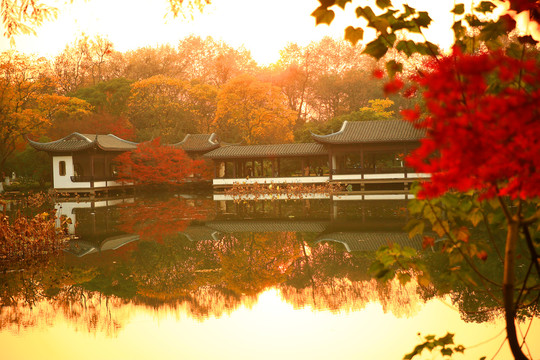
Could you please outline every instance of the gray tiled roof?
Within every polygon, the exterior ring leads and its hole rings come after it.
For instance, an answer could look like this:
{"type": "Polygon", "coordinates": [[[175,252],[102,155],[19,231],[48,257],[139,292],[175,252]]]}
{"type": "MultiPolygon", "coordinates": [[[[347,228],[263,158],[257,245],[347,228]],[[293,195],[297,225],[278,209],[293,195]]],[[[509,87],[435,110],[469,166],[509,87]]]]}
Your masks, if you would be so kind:
{"type": "Polygon", "coordinates": [[[181,148],[185,151],[194,151],[192,152],[201,151],[209,151],[218,148],[220,144],[215,133],[210,134],[187,134],[182,141],[171,145],[174,147],[181,148]]]}
{"type": "Polygon", "coordinates": [[[376,251],[382,246],[394,243],[404,246],[420,249],[422,248],[422,239],[418,236],[410,239],[407,233],[403,232],[332,232],[334,233],[323,234],[318,238],[317,242],[329,241],[342,243],[348,251],[376,251]]]}
{"type": "Polygon", "coordinates": [[[314,143],[297,143],[295,144],[282,144],[260,145],[235,145],[225,146],[212,151],[204,155],[204,157],[212,159],[239,158],[277,157],[311,156],[327,155],[328,153],[324,146],[325,145],[314,143]]]}
{"type": "Polygon", "coordinates": [[[124,140],[111,134],[106,135],[82,134],[75,132],[61,139],[46,143],[41,143],[29,140],[29,144],[37,150],[55,153],[81,151],[95,147],[108,151],[126,151],[134,149],[138,146],[136,143],[124,140]]]}
{"type": "Polygon", "coordinates": [[[425,135],[423,131],[415,128],[411,123],[400,120],[382,120],[378,121],[366,121],[344,122],[342,127],[338,132],[327,135],[321,135],[311,134],[314,140],[321,143],[336,144],[367,143],[405,141],[417,141],[423,138],[425,135]]]}

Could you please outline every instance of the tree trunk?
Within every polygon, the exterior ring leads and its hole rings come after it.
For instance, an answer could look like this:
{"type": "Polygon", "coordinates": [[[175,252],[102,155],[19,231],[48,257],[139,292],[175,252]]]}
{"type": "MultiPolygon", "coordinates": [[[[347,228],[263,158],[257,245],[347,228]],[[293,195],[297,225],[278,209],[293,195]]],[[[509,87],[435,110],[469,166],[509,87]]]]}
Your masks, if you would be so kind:
{"type": "Polygon", "coordinates": [[[505,251],[503,289],[503,297],[504,305],[507,336],[512,353],[515,359],[522,360],[529,360],[522,352],[517,336],[515,321],[516,315],[516,306],[514,303],[515,277],[515,251],[519,235],[519,219],[515,218],[510,218],[508,221],[506,245],[505,251]]]}

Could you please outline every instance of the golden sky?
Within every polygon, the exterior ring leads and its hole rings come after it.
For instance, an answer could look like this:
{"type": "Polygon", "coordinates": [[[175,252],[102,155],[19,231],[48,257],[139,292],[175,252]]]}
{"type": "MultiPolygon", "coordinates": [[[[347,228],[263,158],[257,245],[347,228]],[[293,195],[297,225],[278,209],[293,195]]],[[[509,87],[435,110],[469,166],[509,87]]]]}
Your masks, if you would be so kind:
{"type": "MultiPolygon", "coordinates": [[[[354,16],[354,8],[362,1],[356,0],[354,6],[349,4],[345,12],[338,12],[332,26],[321,25],[316,27],[314,18],[309,15],[318,5],[318,0],[215,0],[200,13],[174,18],[167,14],[168,4],[166,0],[75,0],[71,3],[65,0],[49,0],[44,2],[55,5],[60,9],[58,18],[38,28],[38,36],[16,37],[16,50],[47,56],[54,56],[83,33],[90,36],[99,35],[109,38],[115,45],[115,49],[123,52],[131,49],[168,43],[174,45],[181,39],[192,34],[223,40],[234,47],[244,46],[250,51],[255,60],[261,64],[271,63],[279,59],[279,51],[289,42],[295,42],[301,45],[306,45],[310,42],[320,40],[324,35],[342,39],[344,28],[349,25],[360,26],[360,21],[354,16]]],[[[449,11],[453,6],[454,0],[415,0],[407,2],[421,10],[429,10],[437,19],[436,26],[431,32],[432,41],[448,45],[452,38],[449,30],[452,18],[449,11]]],[[[8,39],[0,38],[0,50],[10,49],[8,39]]]]}

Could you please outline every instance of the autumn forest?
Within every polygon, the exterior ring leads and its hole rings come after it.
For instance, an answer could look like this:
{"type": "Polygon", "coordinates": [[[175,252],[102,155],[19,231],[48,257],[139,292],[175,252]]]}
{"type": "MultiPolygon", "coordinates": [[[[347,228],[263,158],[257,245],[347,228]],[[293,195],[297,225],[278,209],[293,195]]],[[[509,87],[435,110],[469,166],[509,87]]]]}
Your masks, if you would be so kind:
{"type": "Polygon", "coordinates": [[[187,134],[215,132],[225,142],[251,144],[309,142],[311,133],[326,134],[339,129],[343,121],[386,119],[394,117],[406,100],[400,97],[389,99],[383,93],[381,80],[372,76],[378,64],[373,58],[361,54],[362,46],[353,47],[347,42],[328,38],[303,46],[291,43],[281,51],[280,61],[262,68],[252,58],[249,51],[213,39],[191,36],[184,39],[176,46],[145,47],[123,53],[115,50],[114,44],[104,37],[84,37],[66,46],[62,52],[52,59],[38,58],[15,52],[1,53],[0,102],[3,110],[0,114],[0,170],[6,173],[13,171],[26,176],[42,177],[48,171],[40,153],[28,148],[23,136],[42,141],[56,140],[73,132],[99,134],[111,133],[125,139],[139,142],[160,138],[162,143],[176,143],[187,134]]]}

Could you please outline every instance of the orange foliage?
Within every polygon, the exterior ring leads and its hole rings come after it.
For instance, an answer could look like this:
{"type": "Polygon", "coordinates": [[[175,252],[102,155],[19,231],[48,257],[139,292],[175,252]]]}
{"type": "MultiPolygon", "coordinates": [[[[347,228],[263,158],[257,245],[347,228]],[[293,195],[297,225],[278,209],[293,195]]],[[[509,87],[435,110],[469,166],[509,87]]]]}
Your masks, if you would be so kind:
{"type": "Polygon", "coordinates": [[[113,134],[123,139],[132,140],[135,138],[135,132],[132,125],[126,117],[112,115],[106,112],[101,112],[103,113],[92,114],[79,119],[69,118],[57,119],[53,122],[53,126],[48,130],[48,134],[51,139],[61,138],[75,132],[86,134],[113,134]]]}
{"type": "Polygon", "coordinates": [[[214,127],[229,141],[238,142],[242,141],[248,144],[283,143],[293,141],[292,129],[297,114],[287,107],[287,99],[281,92],[279,88],[268,83],[260,81],[253,76],[243,75],[233,79],[223,86],[218,96],[218,102],[214,127]]]}
{"type": "MultiPolygon", "coordinates": [[[[20,266],[29,266],[35,264],[41,264],[47,262],[49,258],[59,253],[64,246],[66,238],[63,232],[62,228],[57,229],[55,225],[56,218],[54,214],[44,213],[39,214],[34,217],[29,219],[23,216],[18,215],[12,220],[7,216],[0,213],[0,270],[20,266]]],[[[66,220],[61,218],[62,225],[66,220]]]]}

